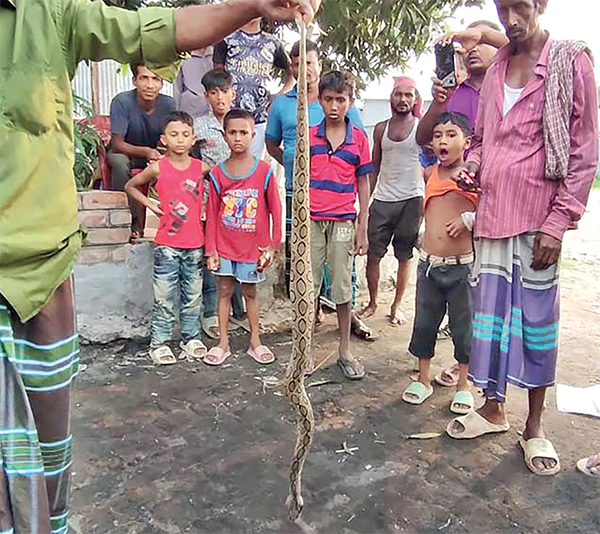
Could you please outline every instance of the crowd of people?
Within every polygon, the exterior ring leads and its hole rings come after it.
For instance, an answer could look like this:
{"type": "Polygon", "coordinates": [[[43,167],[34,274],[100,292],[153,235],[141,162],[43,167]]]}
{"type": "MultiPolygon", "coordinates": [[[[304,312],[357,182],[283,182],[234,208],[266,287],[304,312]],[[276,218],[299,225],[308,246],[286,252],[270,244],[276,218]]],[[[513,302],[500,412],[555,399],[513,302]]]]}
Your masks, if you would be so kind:
{"type": "MultiPolygon", "coordinates": [[[[456,363],[435,376],[436,383],[456,388],[449,410],[461,416],[449,423],[447,433],[458,440],[510,429],[503,409],[508,382],[530,390],[529,415],[520,443],[531,471],[545,476],[561,469],[557,453],[543,432],[541,422],[546,389],[554,383],[558,345],[558,261],[562,236],[581,216],[597,166],[597,103],[589,55],[578,45],[556,45],[538,25],[543,3],[527,14],[500,16],[507,32],[491,21],[479,21],[443,39],[457,44],[464,72],[458,72],[459,86],[450,88],[434,77],[431,104],[424,116],[422,100],[414,80],[406,76],[395,77],[390,97],[391,118],[375,125],[372,152],[354,101],[354,82],[350,74],[334,71],[324,74],[317,44],[307,44],[307,75],[310,133],[310,204],[312,272],[316,296],[325,290],[337,313],[340,340],[337,362],[346,379],[364,379],[366,368],[350,350],[352,316],[370,317],[377,312],[380,263],[391,243],[398,265],[395,295],[388,314],[392,325],[407,322],[400,309],[415,248],[418,252],[416,310],[409,353],[417,358],[417,373],[401,397],[407,404],[421,405],[434,393],[430,365],[445,315],[456,363]],[[559,104],[550,105],[546,95],[569,83],[574,97],[568,131],[573,143],[560,149],[552,131],[566,128],[559,104]],[[365,308],[355,313],[355,255],[366,255],[369,301],[365,308]],[[561,79],[548,58],[561,47],[575,68],[573,80],[561,79]],[[484,406],[476,411],[470,381],[487,392],[484,406]]],[[[292,47],[289,59],[281,44],[261,31],[259,18],[214,47],[214,68],[201,77],[209,112],[193,119],[184,114],[168,115],[162,139],[167,149],[168,172],[154,163],[125,186],[135,204],[140,201],[162,217],[155,248],[155,303],[150,354],[156,363],[177,362],[166,342],[173,334],[174,280],[181,284],[182,355],[221,365],[229,355],[228,325],[235,286],[239,284],[247,308],[251,334],[248,352],[260,365],[274,362],[275,354],[260,342],[255,285],[280,249],[282,212],[286,214],[285,265],[288,285],[291,256],[290,246],[295,146],[299,42],[292,47]],[[208,350],[201,342],[198,325],[201,303],[201,258],[192,277],[182,257],[167,266],[164,250],[178,250],[179,234],[194,224],[196,250],[204,245],[203,225],[189,218],[190,209],[205,221],[205,278],[219,277],[218,344],[208,350]],[[169,141],[174,125],[187,128],[186,150],[198,139],[204,168],[194,168],[186,154],[178,180],[199,183],[192,189],[200,198],[208,188],[208,202],[190,205],[172,199],[163,185],[159,190],[160,207],[142,194],[149,181],[170,180],[177,157],[169,141]],[[267,153],[285,169],[285,202],[282,210],[271,167],[261,159],[265,138],[267,153]],[[287,73],[283,91],[270,105],[266,83],[274,65],[287,73]],[[196,175],[208,175],[206,186],[196,175]]]]}
{"type": "MultiPolygon", "coordinates": [[[[409,350],[418,363],[418,372],[401,396],[408,406],[422,404],[434,393],[429,369],[445,314],[456,363],[433,379],[456,390],[449,408],[457,416],[446,429],[457,440],[504,432],[510,428],[504,408],[509,383],[529,390],[528,418],[519,440],[527,467],[537,475],[553,475],[561,469],[558,454],[543,432],[542,417],[547,388],[554,384],[558,351],[559,307],[559,260],[563,235],[582,217],[598,164],[598,98],[590,54],[583,43],[553,40],[539,25],[548,0],[495,0],[505,33],[496,24],[482,20],[444,39],[458,44],[465,71],[455,89],[433,80],[433,103],[423,116],[422,99],[412,78],[396,77],[390,97],[391,118],[375,126],[372,152],[354,100],[356,82],[347,72],[324,72],[316,43],[307,43],[307,65],[310,135],[310,191],[311,249],[314,290],[336,309],[340,339],[337,363],[345,377],[355,381],[366,377],[366,367],[350,349],[350,333],[365,328],[359,317],[371,317],[377,311],[380,262],[391,243],[398,265],[396,292],[388,314],[391,325],[406,322],[400,309],[415,249],[418,253],[416,309],[409,350]],[[356,311],[356,255],[367,255],[368,305],[356,311]],[[485,391],[485,405],[476,409],[469,381],[485,391]]],[[[310,21],[319,1],[243,0],[176,11],[148,8],[134,14],[93,2],[33,0],[25,3],[0,2],[0,22],[11,29],[6,60],[32,62],[30,53],[53,69],[54,94],[70,94],[68,79],[79,60],[112,58],[131,61],[135,90],[116,96],[111,107],[113,186],[126,191],[131,201],[133,241],[143,237],[146,208],[160,217],[154,250],[154,305],[151,324],[150,356],[157,365],[177,362],[170,345],[175,326],[175,296],[178,292],[182,356],[218,367],[230,356],[229,321],[247,314],[250,336],[247,354],[262,366],[276,359],[260,337],[257,287],[282,247],[289,285],[291,213],[296,126],[298,43],[288,55],[278,40],[260,29],[261,16],[290,21],[299,13],[310,21]],[[193,51],[180,72],[174,99],[161,94],[162,82],[152,69],[172,61],[184,50],[193,51]],[[284,88],[271,104],[267,85],[274,66],[286,73],[284,88]],[[285,169],[285,200],[280,198],[273,165],[263,160],[265,151],[285,169]],[[200,332],[219,341],[208,350],[200,332]],[[58,32],[54,11],[62,8],[58,32]]],[[[71,111],[35,114],[51,103],[35,101],[29,114],[8,109],[14,127],[0,129],[2,149],[17,155],[2,179],[10,191],[2,197],[4,259],[0,281],[0,381],[3,403],[0,418],[0,533],[65,534],[68,530],[68,485],[71,461],[70,396],[78,360],[71,268],[81,242],[75,207],[67,198],[74,191],[67,157],[45,166],[47,147],[55,155],[69,152],[71,111]],[[57,189],[66,192],[54,202],[40,204],[39,199],[57,189]]],[[[600,475],[600,457],[582,460],[577,467],[590,476],[600,475]]]]}

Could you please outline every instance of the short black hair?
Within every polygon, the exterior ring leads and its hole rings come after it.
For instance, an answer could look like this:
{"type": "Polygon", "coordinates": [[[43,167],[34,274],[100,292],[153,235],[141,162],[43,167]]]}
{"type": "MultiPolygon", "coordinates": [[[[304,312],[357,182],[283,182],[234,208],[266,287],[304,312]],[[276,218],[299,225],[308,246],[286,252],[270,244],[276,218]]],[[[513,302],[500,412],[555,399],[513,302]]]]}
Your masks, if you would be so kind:
{"type": "Polygon", "coordinates": [[[466,137],[470,137],[472,134],[472,129],[470,121],[466,116],[460,113],[454,112],[445,112],[440,115],[434,123],[433,128],[439,125],[450,123],[460,128],[463,133],[466,137]]]}
{"type": "Polygon", "coordinates": [[[497,31],[502,31],[499,25],[491,21],[487,20],[478,20],[468,25],[467,28],[474,28],[482,26],[485,26],[497,31]]]}
{"type": "Polygon", "coordinates": [[[175,111],[168,114],[165,118],[163,122],[163,134],[168,125],[173,122],[180,122],[189,126],[193,129],[194,123],[193,119],[190,114],[184,111],[175,111]]]}
{"type": "Polygon", "coordinates": [[[130,68],[132,73],[133,78],[137,77],[139,67],[145,67],[145,63],[142,61],[135,61],[130,64],[130,68]]]}
{"type": "Polygon", "coordinates": [[[348,93],[350,99],[354,99],[355,83],[354,77],[348,72],[336,71],[330,71],[322,76],[319,85],[319,95],[320,97],[325,90],[330,90],[339,93],[348,93]]]}
{"type": "MultiPolygon", "coordinates": [[[[307,54],[310,52],[316,52],[319,56],[319,49],[317,44],[313,41],[307,40],[306,43],[306,50],[307,54]]],[[[292,46],[290,53],[290,57],[294,58],[298,58],[300,55],[300,46],[301,42],[299,41],[292,46]]]]}
{"type": "Polygon", "coordinates": [[[223,122],[223,129],[226,130],[229,122],[235,119],[242,119],[250,121],[254,126],[254,118],[251,112],[241,108],[232,108],[225,116],[223,122]]]}
{"type": "Polygon", "coordinates": [[[209,91],[213,89],[221,89],[226,90],[233,87],[233,80],[231,75],[223,69],[212,69],[204,74],[201,80],[201,83],[206,91],[209,91]]]}

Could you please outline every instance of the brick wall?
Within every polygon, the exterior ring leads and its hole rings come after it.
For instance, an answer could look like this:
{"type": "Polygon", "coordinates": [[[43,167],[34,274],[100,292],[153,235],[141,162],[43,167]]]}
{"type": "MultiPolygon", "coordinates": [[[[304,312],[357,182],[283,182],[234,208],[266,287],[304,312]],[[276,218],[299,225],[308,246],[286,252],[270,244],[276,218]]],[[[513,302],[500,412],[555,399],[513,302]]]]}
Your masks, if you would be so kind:
{"type": "Polygon", "coordinates": [[[127,259],[130,248],[129,242],[131,219],[126,192],[92,191],[90,192],[78,193],[78,212],[80,224],[84,227],[87,233],[78,262],[82,264],[93,264],[103,262],[122,262],[127,259]]]}

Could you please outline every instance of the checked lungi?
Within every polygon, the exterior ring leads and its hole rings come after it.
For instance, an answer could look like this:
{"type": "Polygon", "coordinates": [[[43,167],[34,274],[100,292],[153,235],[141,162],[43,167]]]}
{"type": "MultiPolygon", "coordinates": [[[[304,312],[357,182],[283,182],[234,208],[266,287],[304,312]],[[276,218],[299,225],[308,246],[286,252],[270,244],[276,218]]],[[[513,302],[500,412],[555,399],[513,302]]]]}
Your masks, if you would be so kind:
{"type": "Polygon", "coordinates": [[[473,269],[474,298],[473,337],[469,376],[475,385],[485,389],[487,399],[505,402],[507,383],[530,389],[554,385],[558,352],[559,330],[559,268],[558,263],[543,271],[536,271],[531,268],[535,233],[528,233],[505,239],[475,239],[476,260],[473,269]]]}
{"type": "Polygon", "coordinates": [[[76,333],[72,282],[70,278],[56,290],[51,299],[33,319],[22,324],[7,302],[0,297],[0,534],[67,534],[69,481],[72,458],[72,438],[70,428],[71,386],[77,371],[79,359],[78,337],[76,333]]]}

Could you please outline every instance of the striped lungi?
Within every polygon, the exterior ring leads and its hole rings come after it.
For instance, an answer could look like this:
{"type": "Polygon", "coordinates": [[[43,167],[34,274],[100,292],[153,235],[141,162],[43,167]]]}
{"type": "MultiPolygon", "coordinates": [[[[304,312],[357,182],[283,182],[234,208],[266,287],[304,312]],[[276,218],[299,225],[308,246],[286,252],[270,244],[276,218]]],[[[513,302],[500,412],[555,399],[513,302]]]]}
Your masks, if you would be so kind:
{"type": "Polygon", "coordinates": [[[64,534],[68,532],[68,501],[70,470],[72,459],[72,438],[70,430],[71,384],[77,372],[79,357],[78,338],[76,334],[72,282],[70,278],[58,288],[50,300],[34,318],[22,324],[6,302],[0,296],[0,534],[64,534]]]}
{"type": "Polygon", "coordinates": [[[486,390],[486,397],[504,403],[508,382],[529,389],[554,385],[558,350],[559,326],[559,268],[558,263],[543,271],[536,271],[531,268],[535,233],[527,233],[505,239],[475,239],[476,258],[473,269],[474,301],[474,333],[470,365],[470,377],[475,385],[486,390]]]}

